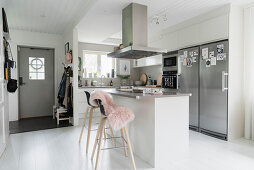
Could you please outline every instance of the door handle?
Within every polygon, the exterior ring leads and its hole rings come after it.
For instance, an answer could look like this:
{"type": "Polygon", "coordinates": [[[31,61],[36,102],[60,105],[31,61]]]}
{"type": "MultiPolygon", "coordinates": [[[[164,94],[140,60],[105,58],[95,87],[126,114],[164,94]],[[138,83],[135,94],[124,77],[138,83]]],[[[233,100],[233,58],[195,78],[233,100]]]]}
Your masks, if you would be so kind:
{"type": "Polygon", "coordinates": [[[27,84],[23,82],[23,77],[19,77],[19,85],[21,86],[27,84]]]}
{"type": "Polygon", "coordinates": [[[222,71],[222,90],[223,92],[227,90],[228,90],[228,81],[227,83],[228,79],[229,78],[226,78],[228,75],[229,74],[224,71],[222,71]]]}

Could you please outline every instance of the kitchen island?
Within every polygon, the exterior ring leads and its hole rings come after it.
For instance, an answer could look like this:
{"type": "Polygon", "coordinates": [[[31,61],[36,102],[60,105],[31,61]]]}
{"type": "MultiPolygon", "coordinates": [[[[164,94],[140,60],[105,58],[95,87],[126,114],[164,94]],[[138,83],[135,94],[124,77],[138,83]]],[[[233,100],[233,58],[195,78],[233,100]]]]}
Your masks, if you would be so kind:
{"type": "Polygon", "coordinates": [[[188,153],[189,137],[189,97],[192,94],[186,94],[174,92],[166,92],[162,94],[152,95],[154,94],[148,94],[128,92],[121,92],[113,89],[111,90],[104,90],[111,94],[116,104],[129,107],[135,113],[135,119],[129,125],[129,132],[134,154],[150,164],[152,167],[163,169],[168,167],[170,163],[178,160],[188,153]]]}

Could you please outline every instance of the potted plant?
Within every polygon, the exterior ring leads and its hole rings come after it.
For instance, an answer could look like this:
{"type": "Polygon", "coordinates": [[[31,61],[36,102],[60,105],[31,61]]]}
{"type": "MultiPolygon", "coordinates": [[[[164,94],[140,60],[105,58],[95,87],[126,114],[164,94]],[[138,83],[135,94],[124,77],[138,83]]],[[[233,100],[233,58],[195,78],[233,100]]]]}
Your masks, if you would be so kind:
{"type": "Polygon", "coordinates": [[[121,85],[127,85],[127,79],[131,76],[129,75],[117,75],[117,76],[121,81],[121,85]]]}

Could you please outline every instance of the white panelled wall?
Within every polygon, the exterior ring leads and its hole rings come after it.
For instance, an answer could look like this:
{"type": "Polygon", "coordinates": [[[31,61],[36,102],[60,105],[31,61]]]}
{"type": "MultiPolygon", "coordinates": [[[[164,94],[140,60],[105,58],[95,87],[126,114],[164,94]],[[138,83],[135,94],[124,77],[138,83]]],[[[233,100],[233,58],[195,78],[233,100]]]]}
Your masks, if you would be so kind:
{"type": "MultiPolygon", "coordinates": [[[[0,13],[0,158],[7,145],[7,143],[9,139],[9,116],[8,101],[7,84],[6,80],[4,80],[4,51],[3,42],[3,36],[2,13],[0,13]]],[[[1,8],[1,3],[0,6],[1,8]]]]}
{"type": "MultiPolygon", "coordinates": [[[[53,48],[54,50],[55,64],[55,100],[57,93],[58,85],[60,81],[63,71],[63,67],[61,63],[64,62],[64,48],[63,37],[60,35],[43,33],[26,31],[16,30],[10,30],[10,33],[11,39],[9,42],[11,46],[12,54],[15,61],[18,61],[18,46],[42,47],[49,48],[53,48]]],[[[10,110],[9,120],[12,121],[18,120],[18,99],[19,89],[14,93],[9,95],[9,112],[10,110]]],[[[12,71],[12,78],[17,79],[18,79],[18,63],[16,69],[15,67],[12,71]]]]}
{"type": "Polygon", "coordinates": [[[254,9],[254,4],[249,6],[244,10],[244,81],[243,79],[244,85],[244,91],[245,111],[245,138],[254,140],[254,87],[254,65],[253,67],[254,59],[254,9]]]}

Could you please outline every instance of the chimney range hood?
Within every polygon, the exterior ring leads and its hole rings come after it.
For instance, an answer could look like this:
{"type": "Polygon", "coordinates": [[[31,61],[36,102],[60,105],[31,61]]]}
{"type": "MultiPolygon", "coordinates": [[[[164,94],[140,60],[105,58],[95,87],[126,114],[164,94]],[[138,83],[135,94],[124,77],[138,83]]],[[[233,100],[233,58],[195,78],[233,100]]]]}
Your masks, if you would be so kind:
{"type": "Polygon", "coordinates": [[[108,54],[107,56],[110,57],[115,58],[119,58],[136,59],[157,55],[168,52],[166,51],[168,50],[149,47],[147,47],[148,43],[146,42],[148,41],[147,34],[148,34],[147,27],[147,6],[142,5],[134,3],[132,3],[122,10],[122,41],[124,48],[108,54]]]}

